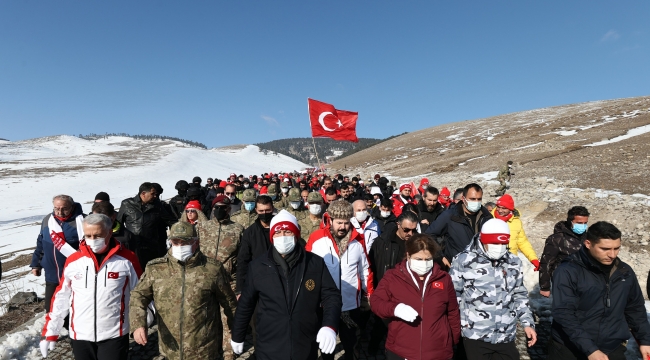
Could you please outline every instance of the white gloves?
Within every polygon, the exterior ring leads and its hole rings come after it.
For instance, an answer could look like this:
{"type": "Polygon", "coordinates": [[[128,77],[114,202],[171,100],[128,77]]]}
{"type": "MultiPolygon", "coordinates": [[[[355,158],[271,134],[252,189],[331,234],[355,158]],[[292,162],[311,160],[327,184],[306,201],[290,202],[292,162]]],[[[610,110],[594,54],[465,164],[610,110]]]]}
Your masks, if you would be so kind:
{"type": "Polygon", "coordinates": [[[147,328],[151,328],[155,318],[155,311],[156,313],[155,304],[153,300],[147,307],[147,328]]]}
{"type": "Polygon", "coordinates": [[[238,355],[242,353],[243,351],[244,343],[238,343],[231,340],[231,346],[233,350],[234,353],[238,355]]]}
{"type": "Polygon", "coordinates": [[[334,352],[336,345],[336,332],[332,329],[328,327],[322,327],[319,331],[317,335],[316,341],[319,343],[319,347],[322,353],[326,354],[330,354],[334,352]]]}
{"type": "Polygon", "coordinates": [[[394,311],[394,315],[397,317],[402,319],[408,322],[412,322],[418,317],[418,313],[411,306],[401,303],[396,306],[396,307],[394,311]]]}
{"type": "Polygon", "coordinates": [[[43,358],[46,358],[48,354],[48,351],[50,351],[54,350],[56,342],[54,341],[41,340],[39,344],[40,348],[43,358]]]}

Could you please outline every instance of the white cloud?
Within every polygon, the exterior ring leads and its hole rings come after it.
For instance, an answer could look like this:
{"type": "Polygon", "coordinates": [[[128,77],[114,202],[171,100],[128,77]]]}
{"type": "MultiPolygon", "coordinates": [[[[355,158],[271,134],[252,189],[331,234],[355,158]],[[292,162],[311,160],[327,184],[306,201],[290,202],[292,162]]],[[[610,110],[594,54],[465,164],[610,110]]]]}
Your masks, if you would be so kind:
{"type": "Polygon", "coordinates": [[[261,115],[261,117],[268,125],[272,126],[276,126],[276,127],[280,125],[278,121],[274,118],[269,116],[263,115],[261,115]]]}
{"type": "Polygon", "coordinates": [[[620,37],[620,35],[617,30],[611,29],[601,37],[601,42],[614,41],[618,40],[620,37]]]}

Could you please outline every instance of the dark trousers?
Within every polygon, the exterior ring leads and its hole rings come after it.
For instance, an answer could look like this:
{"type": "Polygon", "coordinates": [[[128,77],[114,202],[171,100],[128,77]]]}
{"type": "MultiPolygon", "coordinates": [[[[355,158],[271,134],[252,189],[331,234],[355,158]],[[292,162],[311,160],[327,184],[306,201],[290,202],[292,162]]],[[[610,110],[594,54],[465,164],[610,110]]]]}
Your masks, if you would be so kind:
{"type": "MultiPolygon", "coordinates": [[[[58,283],[50,283],[46,282],[45,291],[44,308],[46,312],[50,312],[52,298],[57,287],[58,287],[58,283]]],[[[68,329],[69,325],[68,323],[69,317],[68,315],[64,320],[64,328],[68,329]]]]}
{"type": "Polygon", "coordinates": [[[385,357],[386,355],[386,360],[405,360],[405,358],[401,357],[398,355],[388,350],[386,350],[385,357]]]}
{"type": "Polygon", "coordinates": [[[94,342],[79,340],[72,340],[72,349],[75,360],[127,360],[127,358],[129,347],[129,338],[127,334],[123,336],[98,342],[94,342]]]}
{"type": "MultiPolygon", "coordinates": [[[[550,338],[548,345],[548,354],[547,358],[555,360],[587,360],[588,357],[580,352],[576,349],[572,349],[550,338]]],[[[607,354],[609,360],[626,360],[625,352],[627,346],[621,345],[612,352],[607,354]]]]}
{"type": "Polygon", "coordinates": [[[388,320],[381,319],[381,318],[373,314],[372,315],[374,318],[374,322],[371,331],[369,343],[368,350],[371,355],[375,355],[378,351],[381,343],[386,336],[388,331],[387,326],[388,320]]]}
{"type": "MultiPolygon", "coordinates": [[[[515,342],[493,344],[479,340],[474,340],[463,338],[466,355],[468,360],[519,360],[520,356],[515,344],[515,342]]],[[[552,356],[547,358],[555,360],[552,356]]]]}
{"type": "MultiPolygon", "coordinates": [[[[355,352],[358,343],[359,337],[358,333],[359,329],[358,327],[348,327],[343,321],[339,321],[339,327],[338,334],[345,352],[343,359],[348,360],[355,360],[355,352]]],[[[359,324],[361,319],[361,312],[359,308],[348,311],[351,318],[356,324],[359,324]]],[[[334,354],[322,354],[322,360],[334,360],[334,354]]]]}

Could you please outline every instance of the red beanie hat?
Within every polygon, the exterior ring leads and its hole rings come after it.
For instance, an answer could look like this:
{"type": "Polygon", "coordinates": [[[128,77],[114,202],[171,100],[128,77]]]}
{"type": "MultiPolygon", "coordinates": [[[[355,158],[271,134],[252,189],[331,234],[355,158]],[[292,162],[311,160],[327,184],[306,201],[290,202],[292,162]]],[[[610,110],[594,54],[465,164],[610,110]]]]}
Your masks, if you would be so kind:
{"type": "Polygon", "coordinates": [[[428,178],[422,178],[420,182],[420,186],[423,186],[424,183],[429,184],[429,182],[428,178]]]}
{"type": "Polygon", "coordinates": [[[224,188],[226,187],[227,183],[226,181],[222,180],[219,185],[219,187],[224,188]]]}
{"type": "Polygon", "coordinates": [[[509,244],[510,234],[510,230],[508,224],[502,220],[494,218],[489,220],[482,226],[480,235],[480,239],[481,243],[486,244],[501,244],[499,245],[509,244]]]}
{"type": "Polygon", "coordinates": [[[220,194],[216,196],[212,202],[211,206],[214,207],[216,203],[221,203],[225,205],[230,205],[231,203],[230,198],[224,195],[224,194],[220,194]]]}
{"type": "Polygon", "coordinates": [[[512,212],[515,208],[514,201],[510,194],[505,194],[498,199],[496,203],[497,206],[501,206],[506,208],[512,212]]]}
{"type": "Polygon", "coordinates": [[[440,192],[440,195],[443,196],[450,196],[450,191],[447,187],[443,187],[440,192]]]}
{"type": "Polygon", "coordinates": [[[187,211],[187,209],[191,209],[200,210],[201,208],[201,206],[198,200],[191,200],[193,201],[189,201],[185,208],[187,211]]]}

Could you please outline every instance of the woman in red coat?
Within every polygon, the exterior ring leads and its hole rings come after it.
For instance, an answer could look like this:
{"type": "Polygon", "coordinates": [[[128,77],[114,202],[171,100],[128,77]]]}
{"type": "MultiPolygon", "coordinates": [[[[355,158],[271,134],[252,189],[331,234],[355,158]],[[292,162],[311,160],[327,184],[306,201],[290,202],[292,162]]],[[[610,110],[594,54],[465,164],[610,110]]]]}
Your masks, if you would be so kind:
{"type": "Polygon", "coordinates": [[[430,236],[423,234],[416,234],[406,241],[406,259],[387,271],[370,298],[370,304],[373,312],[379,317],[390,320],[386,344],[386,358],[390,360],[395,359],[448,360],[453,358],[453,346],[458,343],[460,336],[460,320],[459,309],[453,284],[449,274],[443,271],[433,261],[433,256],[440,249],[430,236]]]}

